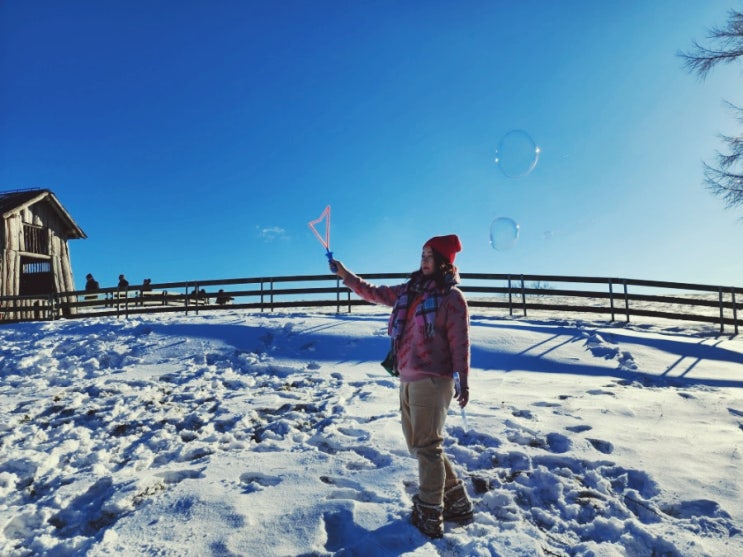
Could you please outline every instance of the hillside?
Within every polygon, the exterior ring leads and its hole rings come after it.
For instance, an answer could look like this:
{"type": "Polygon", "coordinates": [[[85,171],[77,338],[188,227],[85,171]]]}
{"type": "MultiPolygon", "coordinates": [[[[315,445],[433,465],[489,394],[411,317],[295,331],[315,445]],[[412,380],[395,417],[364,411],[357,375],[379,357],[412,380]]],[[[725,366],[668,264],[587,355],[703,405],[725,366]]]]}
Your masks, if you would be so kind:
{"type": "Polygon", "coordinates": [[[387,349],[386,315],[374,310],[338,315],[302,312],[261,314],[230,310],[193,316],[165,315],[16,324],[0,328],[0,551],[1,555],[432,555],[712,555],[743,555],[741,468],[743,453],[743,339],[717,335],[711,328],[654,322],[638,325],[540,318],[510,319],[480,311],[472,314],[472,402],[467,408],[467,430],[459,411],[449,411],[446,448],[464,478],[477,509],[475,524],[446,530],[444,539],[430,542],[407,523],[418,468],[406,450],[399,426],[396,382],[378,365],[387,349]]]}

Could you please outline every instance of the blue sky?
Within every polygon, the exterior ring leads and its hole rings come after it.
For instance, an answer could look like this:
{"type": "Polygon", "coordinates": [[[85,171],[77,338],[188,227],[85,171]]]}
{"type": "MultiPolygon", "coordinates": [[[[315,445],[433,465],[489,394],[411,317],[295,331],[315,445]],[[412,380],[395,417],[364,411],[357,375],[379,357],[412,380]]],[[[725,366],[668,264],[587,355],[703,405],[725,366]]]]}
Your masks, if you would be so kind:
{"type": "Polygon", "coordinates": [[[734,1],[682,2],[671,0],[608,2],[569,0],[430,2],[354,1],[2,1],[0,7],[0,189],[51,188],[89,237],[70,244],[76,284],[90,271],[107,287],[123,272],[133,284],[148,276],[153,282],[326,273],[325,252],[306,224],[332,205],[331,249],[349,267],[359,273],[412,271],[418,266],[421,244],[432,235],[458,233],[465,248],[456,259],[461,271],[606,276],[743,286],[742,212],[726,209],[702,187],[702,163],[723,147],[717,134],[741,132],[723,100],[743,105],[742,65],[717,68],[705,82],[685,72],[677,52],[704,38],[710,27],[724,24],[734,1]],[[526,130],[540,148],[539,162],[529,175],[511,179],[494,162],[499,140],[512,129],[526,130]],[[509,217],[520,225],[520,238],[510,250],[494,251],[489,242],[490,223],[498,217],[509,217]]]}

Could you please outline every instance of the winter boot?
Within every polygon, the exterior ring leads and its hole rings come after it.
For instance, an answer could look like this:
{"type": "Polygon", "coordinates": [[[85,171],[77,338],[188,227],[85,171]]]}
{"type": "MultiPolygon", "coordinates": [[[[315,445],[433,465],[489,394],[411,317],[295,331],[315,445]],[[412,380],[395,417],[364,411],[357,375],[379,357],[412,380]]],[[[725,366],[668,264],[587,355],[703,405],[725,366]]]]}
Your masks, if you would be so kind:
{"type": "Polygon", "coordinates": [[[463,482],[460,478],[456,485],[446,490],[444,494],[444,501],[443,520],[466,524],[472,522],[474,510],[473,506],[467,495],[463,482]]]}
{"type": "Polygon", "coordinates": [[[421,501],[416,494],[413,498],[413,509],[411,519],[412,524],[416,526],[421,532],[431,538],[441,538],[443,535],[443,506],[428,504],[421,501]]]}

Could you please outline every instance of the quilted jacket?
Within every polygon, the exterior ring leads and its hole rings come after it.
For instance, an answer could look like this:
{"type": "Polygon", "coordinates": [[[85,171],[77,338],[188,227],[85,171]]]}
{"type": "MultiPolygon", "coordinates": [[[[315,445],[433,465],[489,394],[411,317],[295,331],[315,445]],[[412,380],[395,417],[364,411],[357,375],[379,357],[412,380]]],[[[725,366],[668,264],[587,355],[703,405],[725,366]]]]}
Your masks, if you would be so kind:
{"type": "MultiPolygon", "coordinates": [[[[469,317],[467,304],[462,291],[455,287],[446,294],[442,295],[434,322],[434,333],[432,337],[426,337],[421,319],[408,319],[398,346],[397,363],[401,381],[408,382],[424,379],[429,376],[450,376],[456,371],[463,375],[469,374],[470,360],[469,317]]],[[[389,306],[393,306],[400,295],[405,291],[407,283],[393,286],[376,286],[349,272],[343,283],[363,299],[372,303],[389,306]]]]}

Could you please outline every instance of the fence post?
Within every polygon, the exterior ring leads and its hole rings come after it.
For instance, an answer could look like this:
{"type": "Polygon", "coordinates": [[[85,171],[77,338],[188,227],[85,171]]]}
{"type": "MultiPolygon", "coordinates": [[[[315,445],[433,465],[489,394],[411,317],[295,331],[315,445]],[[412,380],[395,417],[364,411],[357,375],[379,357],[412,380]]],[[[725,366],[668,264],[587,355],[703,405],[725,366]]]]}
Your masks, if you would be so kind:
{"type": "Polygon", "coordinates": [[[272,279],[270,283],[270,296],[271,312],[275,311],[274,310],[274,280],[272,279]]]}
{"type": "Polygon", "coordinates": [[[265,280],[261,279],[260,286],[260,312],[263,313],[264,311],[264,281],[265,280]]]}
{"type": "Polygon", "coordinates": [[[336,275],[336,313],[339,314],[340,312],[340,294],[341,296],[340,287],[340,279],[341,278],[336,275]]]}
{"type": "Polygon", "coordinates": [[[186,283],[185,288],[184,300],[185,310],[185,315],[188,315],[189,309],[189,283],[186,283]]]}
{"type": "Polygon", "coordinates": [[[195,284],[194,294],[195,306],[195,314],[198,315],[199,311],[199,299],[200,295],[199,288],[199,284],[197,281],[195,284]]]}
{"type": "Polygon", "coordinates": [[[718,287],[719,310],[720,312],[720,333],[724,333],[724,315],[723,298],[723,294],[722,287],[718,287]]]}
{"type": "Polygon", "coordinates": [[[739,331],[738,326],[737,312],[737,308],[735,294],[735,289],[734,286],[731,290],[732,299],[733,313],[734,327],[735,335],[737,335],[739,331]]]}
{"type": "Polygon", "coordinates": [[[510,273],[508,276],[508,297],[509,311],[509,315],[511,316],[513,315],[512,298],[512,283],[510,273]]]}
{"type": "Polygon", "coordinates": [[[349,315],[350,314],[352,310],[351,299],[351,293],[350,289],[347,293],[348,311],[349,315]]]}
{"type": "Polygon", "coordinates": [[[527,315],[525,292],[524,278],[522,273],[521,278],[521,286],[522,300],[523,316],[526,317],[527,315]]]}
{"type": "MultiPolygon", "coordinates": [[[[120,315],[121,307],[121,297],[122,291],[117,288],[116,295],[117,299],[116,301],[116,305],[117,319],[120,315]]],[[[128,287],[126,287],[123,292],[124,294],[124,314],[126,319],[128,319],[128,287]]]]}
{"type": "Polygon", "coordinates": [[[626,322],[629,323],[630,321],[629,303],[628,296],[628,290],[626,280],[623,280],[624,296],[625,302],[626,322]]]}

